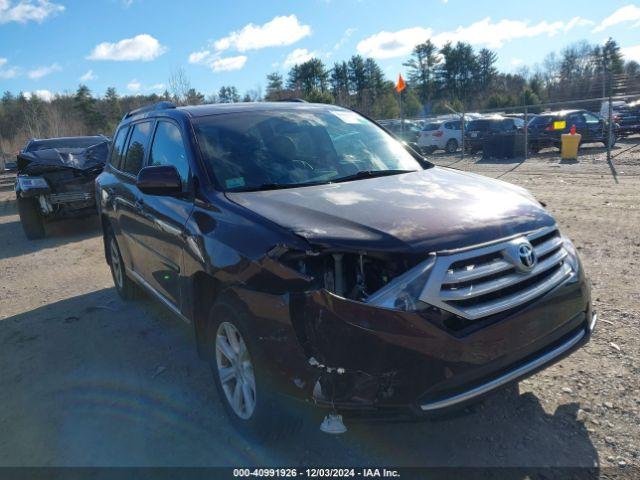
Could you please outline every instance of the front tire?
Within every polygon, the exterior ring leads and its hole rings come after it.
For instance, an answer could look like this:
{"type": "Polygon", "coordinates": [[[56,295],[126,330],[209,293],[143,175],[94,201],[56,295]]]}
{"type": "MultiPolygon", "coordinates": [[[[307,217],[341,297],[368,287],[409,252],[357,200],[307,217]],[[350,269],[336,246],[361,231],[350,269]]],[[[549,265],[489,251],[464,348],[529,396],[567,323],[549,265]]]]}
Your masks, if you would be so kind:
{"type": "Polygon", "coordinates": [[[274,390],[271,380],[270,373],[266,367],[267,363],[256,337],[252,332],[248,316],[238,307],[224,301],[218,301],[211,309],[208,321],[209,340],[208,356],[214,380],[220,399],[231,422],[245,437],[262,444],[271,439],[275,439],[300,427],[300,417],[293,413],[297,407],[284,408],[290,401],[274,390]]]}
{"type": "Polygon", "coordinates": [[[18,211],[22,227],[26,237],[30,240],[41,239],[45,237],[44,221],[35,198],[26,198],[28,199],[17,197],[17,203],[18,211]]]}

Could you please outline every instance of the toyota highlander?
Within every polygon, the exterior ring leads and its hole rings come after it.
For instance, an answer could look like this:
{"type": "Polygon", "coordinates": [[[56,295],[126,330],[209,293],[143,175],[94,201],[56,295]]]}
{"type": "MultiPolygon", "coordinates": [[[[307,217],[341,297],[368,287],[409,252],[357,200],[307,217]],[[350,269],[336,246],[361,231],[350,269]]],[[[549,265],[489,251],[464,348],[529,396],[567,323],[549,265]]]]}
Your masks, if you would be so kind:
{"type": "Polygon", "coordinates": [[[431,164],[372,121],[351,110],[335,106],[300,103],[243,103],[180,107],[164,102],[128,113],[116,130],[107,166],[95,182],[107,258],[118,294],[128,300],[144,289],[193,328],[198,353],[211,365],[214,382],[231,421],[243,431],[260,437],[281,430],[295,398],[326,411],[325,431],[341,431],[340,416],[427,417],[469,405],[496,389],[513,384],[567,356],[589,339],[597,318],[591,308],[589,284],[573,243],[560,232],[557,222],[528,191],[508,183],[431,164]]]}

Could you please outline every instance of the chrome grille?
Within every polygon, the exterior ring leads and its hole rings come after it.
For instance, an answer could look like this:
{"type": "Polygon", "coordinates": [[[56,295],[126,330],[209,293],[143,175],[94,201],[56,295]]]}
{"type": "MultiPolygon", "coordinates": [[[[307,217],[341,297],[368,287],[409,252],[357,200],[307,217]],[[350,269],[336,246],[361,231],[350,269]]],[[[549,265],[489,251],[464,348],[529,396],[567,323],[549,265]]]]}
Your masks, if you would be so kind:
{"type": "Polygon", "coordinates": [[[422,300],[465,318],[474,320],[511,309],[539,297],[562,283],[571,275],[572,269],[565,260],[567,255],[562,238],[556,227],[549,227],[504,242],[448,255],[438,255],[431,275],[421,295],[422,300]],[[530,268],[523,264],[518,256],[518,247],[530,244],[537,260],[534,266],[530,268]]]}
{"type": "Polygon", "coordinates": [[[48,195],[48,199],[51,204],[69,203],[80,202],[84,202],[94,199],[94,194],[90,192],[63,192],[65,193],[60,193],[48,195]]]}

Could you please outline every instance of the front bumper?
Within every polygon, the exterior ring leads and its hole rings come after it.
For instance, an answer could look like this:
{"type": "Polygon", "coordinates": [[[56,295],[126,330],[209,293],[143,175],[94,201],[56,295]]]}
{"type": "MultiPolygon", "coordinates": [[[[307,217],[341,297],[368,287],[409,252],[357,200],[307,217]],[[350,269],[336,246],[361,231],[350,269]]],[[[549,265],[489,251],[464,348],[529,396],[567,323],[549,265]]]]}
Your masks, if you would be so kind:
{"type": "Polygon", "coordinates": [[[479,385],[454,395],[438,400],[433,400],[419,405],[421,411],[436,411],[450,408],[462,404],[466,404],[484,396],[493,391],[508,384],[525,378],[539,371],[564,358],[587,342],[597,322],[597,314],[593,313],[590,320],[585,328],[580,328],[560,344],[528,360],[521,365],[479,385]]]}
{"type": "Polygon", "coordinates": [[[426,416],[453,408],[459,408],[508,383],[520,380],[566,357],[589,340],[597,319],[591,309],[589,284],[581,272],[544,295],[516,310],[478,320],[465,330],[454,332],[417,314],[375,307],[333,295],[325,290],[286,295],[273,295],[240,289],[236,293],[254,319],[254,325],[280,391],[323,407],[334,408],[346,414],[389,417],[426,416]]]}
{"type": "Polygon", "coordinates": [[[320,404],[327,402],[345,409],[409,410],[415,415],[462,405],[507,383],[528,376],[569,354],[588,340],[591,330],[590,288],[582,273],[527,305],[512,312],[476,321],[469,329],[454,333],[416,314],[376,308],[334,297],[326,293],[317,293],[307,300],[304,309],[305,323],[314,326],[315,336],[310,339],[321,362],[329,366],[345,368],[345,378],[336,379],[336,374],[323,372],[319,379],[324,395],[319,395],[316,387],[313,397],[320,404]],[[330,391],[331,399],[325,394],[330,391]]]}

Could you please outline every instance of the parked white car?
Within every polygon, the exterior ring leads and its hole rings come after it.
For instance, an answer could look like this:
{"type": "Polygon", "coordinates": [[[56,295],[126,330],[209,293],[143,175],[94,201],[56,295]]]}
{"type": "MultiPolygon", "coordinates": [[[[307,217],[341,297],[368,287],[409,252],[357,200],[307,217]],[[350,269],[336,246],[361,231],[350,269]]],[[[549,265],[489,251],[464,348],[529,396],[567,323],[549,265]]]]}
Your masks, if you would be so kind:
{"type": "Polygon", "coordinates": [[[448,120],[446,121],[437,121],[427,122],[419,134],[417,142],[422,151],[428,154],[436,150],[444,150],[449,153],[455,153],[462,143],[461,136],[461,124],[460,120],[448,120]]]}

